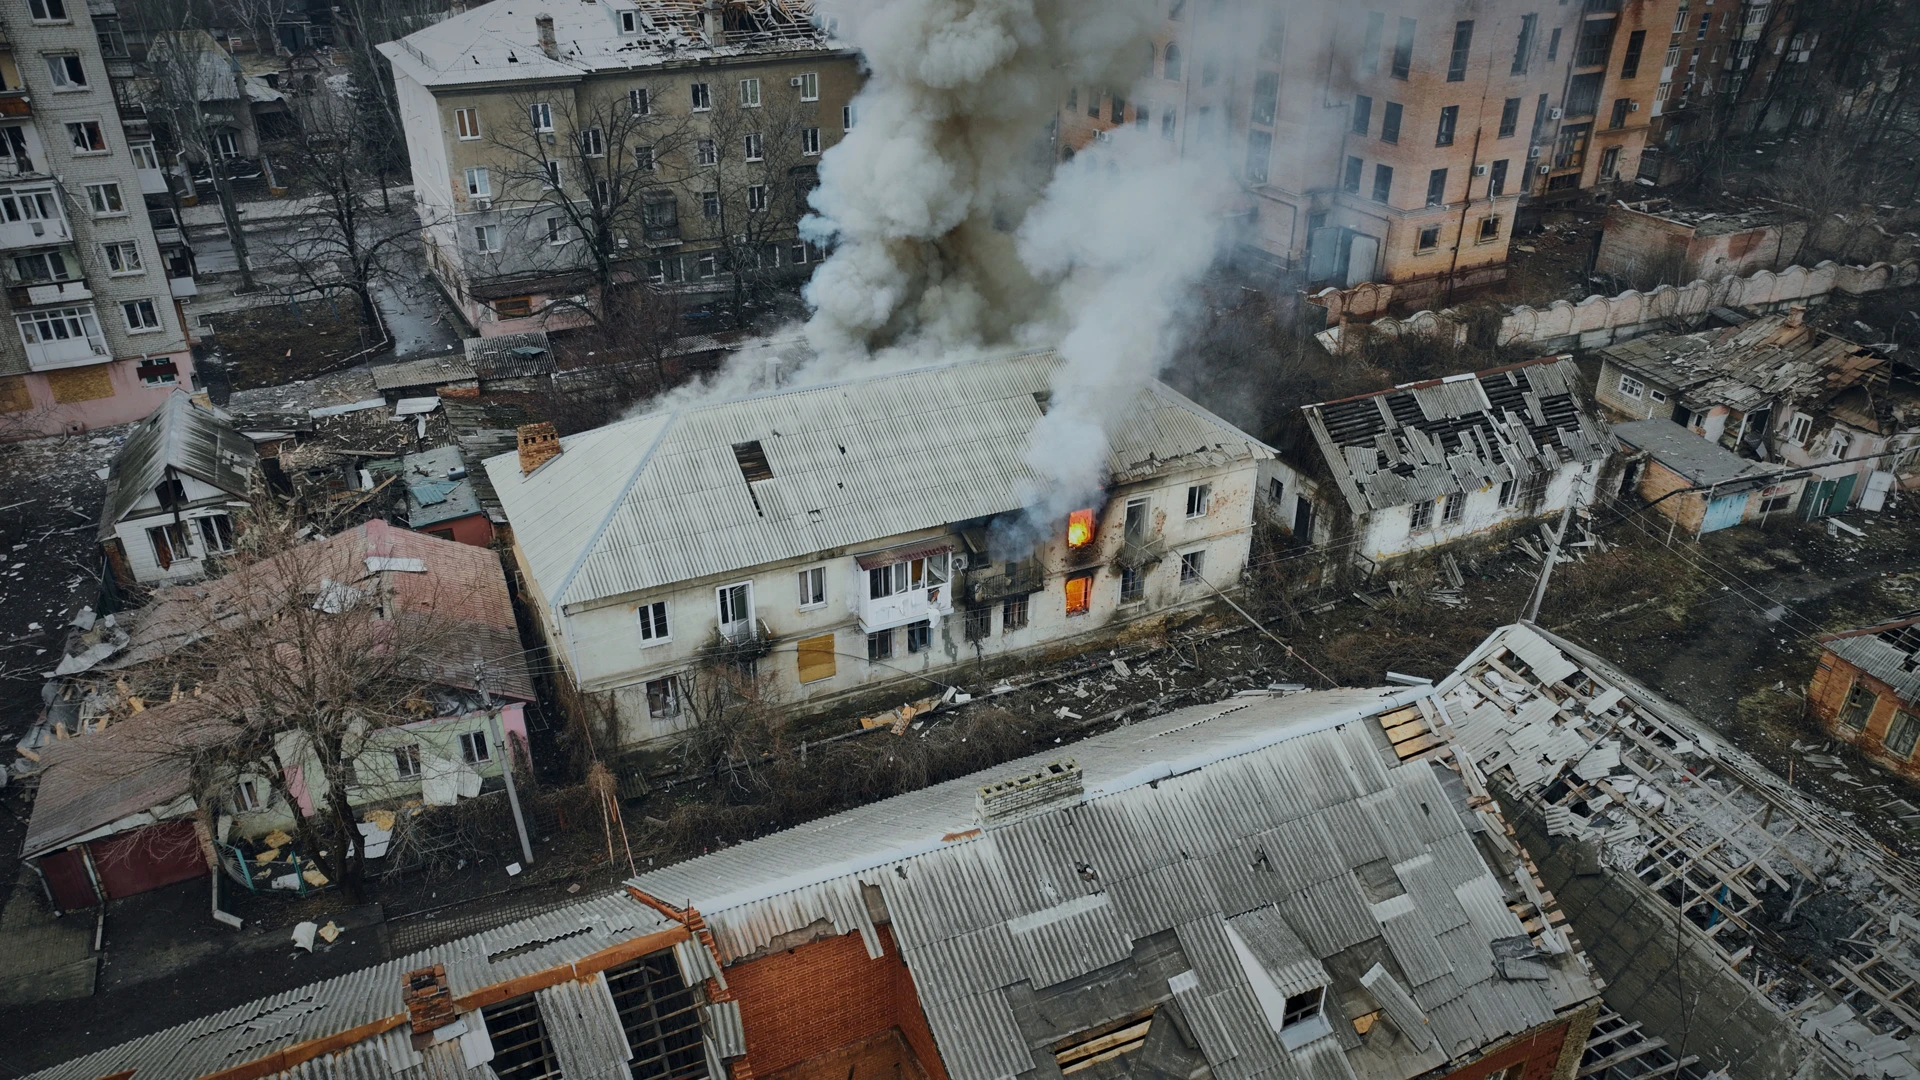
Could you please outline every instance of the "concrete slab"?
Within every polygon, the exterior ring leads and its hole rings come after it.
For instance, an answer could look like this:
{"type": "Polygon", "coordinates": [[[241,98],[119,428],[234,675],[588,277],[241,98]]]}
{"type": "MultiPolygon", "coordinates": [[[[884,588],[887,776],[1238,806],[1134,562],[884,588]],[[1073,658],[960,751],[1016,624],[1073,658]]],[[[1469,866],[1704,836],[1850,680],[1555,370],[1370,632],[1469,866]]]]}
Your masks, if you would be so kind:
{"type": "Polygon", "coordinates": [[[0,1005],[8,1006],[60,1001],[91,996],[95,988],[97,964],[92,948],[95,922],[90,912],[54,917],[34,873],[23,865],[0,919],[0,1005]]]}

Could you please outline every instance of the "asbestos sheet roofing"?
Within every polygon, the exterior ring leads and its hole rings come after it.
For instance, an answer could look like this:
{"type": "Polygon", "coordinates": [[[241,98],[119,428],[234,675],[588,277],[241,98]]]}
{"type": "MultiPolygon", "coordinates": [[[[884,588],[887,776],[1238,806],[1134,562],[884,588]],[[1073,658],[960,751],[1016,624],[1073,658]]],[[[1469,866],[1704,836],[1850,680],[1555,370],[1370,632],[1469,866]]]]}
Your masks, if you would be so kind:
{"type": "Polygon", "coordinates": [[[383,392],[470,382],[476,378],[475,372],[464,359],[452,357],[428,357],[372,367],[370,373],[374,387],[383,392]]]}
{"type": "Polygon", "coordinates": [[[734,0],[724,5],[725,34],[722,42],[711,44],[703,32],[701,0],[589,0],[550,5],[515,4],[510,0],[495,0],[449,17],[379,49],[403,72],[426,87],[573,78],[596,72],[617,72],[672,63],[829,52],[844,49],[815,25],[812,0],[734,0]],[[547,15],[553,19],[554,56],[544,53],[534,16],[547,15]],[[624,29],[621,12],[637,14],[631,33],[624,29]]]}
{"type": "Polygon", "coordinates": [[[1721,405],[1745,412],[1779,401],[1815,408],[1843,390],[1860,385],[1883,389],[1890,378],[1888,361],[1849,341],[1798,322],[1792,313],[1778,313],[1749,320],[1738,325],[1693,333],[1648,335],[1605,348],[1600,354],[1616,366],[1679,395],[1684,403],[1698,410],[1721,405]]]}
{"type": "Polygon", "coordinates": [[[184,390],[176,390],[147,418],[135,424],[111,463],[99,534],[102,541],[112,536],[116,525],[167,477],[169,469],[199,480],[236,497],[245,498],[258,455],[251,441],[220,414],[196,403],[184,390]]]}
{"type": "MultiPolygon", "coordinates": [[[[1480,854],[1462,795],[1449,795],[1429,761],[1398,762],[1386,744],[1377,717],[1431,692],[1403,687],[1244,697],[1184,710],[643,875],[628,883],[642,894],[699,911],[729,964],[766,948],[781,935],[828,921],[841,933],[859,932],[878,956],[877,909],[888,919],[950,1077],[984,1080],[1029,1072],[1068,1031],[1052,1030],[1036,1002],[1069,999],[1110,972],[1102,986],[1150,984],[1149,1001],[1178,1000],[1207,1062],[1222,1080],[1264,1074],[1403,1079],[1442,1066],[1546,1021],[1597,992],[1574,953],[1540,958],[1561,976],[1557,982],[1507,980],[1492,965],[1492,941],[1526,933],[1506,902],[1519,889],[1503,856],[1480,854]],[[1079,766],[1082,788],[1025,815],[978,823],[974,799],[981,786],[1038,772],[1062,756],[1079,766]],[[1328,987],[1324,1026],[1281,1037],[1266,1006],[1279,996],[1328,987]],[[1401,1019],[1359,1036],[1349,1021],[1387,1005],[1358,978],[1376,960],[1408,991],[1401,1019]],[[1158,982],[1139,964],[1172,930],[1180,955],[1158,982]]],[[[1116,999],[1116,1016],[1140,1005],[1116,999]]]]}
{"type": "MultiPolygon", "coordinates": [[[[266,1059],[286,1048],[388,1020],[398,1025],[380,1034],[371,1034],[287,1071],[259,1068],[244,1075],[335,1080],[443,1075],[481,1080],[495,1075],[489,1067],[465,1068],[454,1042],[430,1048],[425,1053],[452,1052],[445,1071],[420,1070],[420,1056],[409,1046],[403,976],[409,971],[444,963],[450,990],[456,999],[485,987],[580,961],[599,950],[676,926],[653,909],[621,893],[563,908],[326,981],[293,989],[76,1059],[32,1075],[38,1080],[91,1080],[120,1073],[144,1080],[189,1080],[266,1059]]],[[[614,1011],[603,978],[536,994],[548,1036],[564,1063],[600,1065],[620,1053],[621,1033],[605,1031],[605,1017],[614,1011]]],[[[611,1071],[593,1071],[581,1076],[609,1076],[611,1071]]]]}
{"type": "Polygon", "coordinates": [[[1551,476],[1567,464],[1604,460],[1610,447],[1605,428],[1586,407],[1577,368],[1571,357],[1560,356],[1439,380],[1406,384],[1378,393],[1302,407],[1332,476],[1356,514],[1482,489],[1511,480],[1523,481],[1551,476]]]}
{"type": "Polygon", "coordinates": [[[1740,456],[1669,420],[1661,418],[1636,421],[1615,425],[1612,430],[1616,439],[1625,447],[1646,452],[1656,461],[1692,484],[1703,486],[1743,481],[1763,482],[1776,470],[1772,466],[1740,456]]]}
{"type": "MultiPolygon", "coordinates": [[[[1049,351],[927,368],[647,415],[562,439],[562,453],[523,476],[516,454],[489,459],[486,468],[543,597],[559,606],[582,604],[1020,509],[1035,479],[1022,458],[1057,360],[1049,351]],[[772,476],[749,482],[742,467],[756,447],[772,476]]],[[[1269,448],[1157,382],[1117,410],[1109,431],[1108,475],[1118,483],[1186,464],[1215,464],[1271,457],[1269,448]]]]}
{"type": "Polygon", "coordinates": [[[1920,706],[1920,612],[1912,612],[1888,623],[1834,635],[1821,639],[1830,652],[1889,686],[1908,707],[1920,706]]]}
{"type": "Polygon", "coordinates": [[[534,377],[553,373],[556,365],[547,331],[537,330],[497,336],[473,338],[465,340],[465,352],[468,365],[479,378],[484,380],[534,377]]]}

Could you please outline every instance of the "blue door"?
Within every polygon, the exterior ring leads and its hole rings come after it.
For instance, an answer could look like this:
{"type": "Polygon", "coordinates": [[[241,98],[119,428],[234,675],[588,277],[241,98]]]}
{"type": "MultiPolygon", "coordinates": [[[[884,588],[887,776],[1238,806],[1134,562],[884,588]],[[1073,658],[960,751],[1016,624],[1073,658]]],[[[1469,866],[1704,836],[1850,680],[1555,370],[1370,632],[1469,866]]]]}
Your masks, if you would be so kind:
{"type": "Polygon", "coordinates": [[[1741,493],[1721,496],[1713,499],[1708,503],[1700,530],[1702,534],[1736,525],[1742,521],[1750,493],[1741,493]]]}

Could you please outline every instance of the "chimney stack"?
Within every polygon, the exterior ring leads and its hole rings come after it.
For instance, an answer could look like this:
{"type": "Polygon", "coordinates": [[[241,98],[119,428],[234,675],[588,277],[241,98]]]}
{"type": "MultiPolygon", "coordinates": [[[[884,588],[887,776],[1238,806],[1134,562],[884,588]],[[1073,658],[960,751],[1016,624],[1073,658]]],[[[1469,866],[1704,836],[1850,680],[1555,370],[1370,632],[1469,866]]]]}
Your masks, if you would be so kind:
{"type": "Polygon", "coordinates": [[[703,35],[707,44],[713,47],[723,47],[726,43],[726,32],[724,22],[724,0],[705,0],[702,9],[702,17],[703,35]]]}
{"type": "Polygon", "coordinates": [[[408,1011],[414,1049],[419,1050],[431,1044],[433,1032],[453,1022],[457,1018],[446,976],[444,964],[436,964],[431,967],[414,970],[403,975],[403,995],[408,1011]]]}
{"type": "Polygon", "coordinates": [[[549,14],[542,13],[535,18],[541,51],[550,59],[558,59],[558,56],[553,17],[549,14]]]}
{"type": "Polygon", "coordinates": [[[975,811],[977,820],[981,826],[999,825],[1043,809],[1062,808],[1079,803],[1085,791],[1081,770],[1073,758],[1065,758],[1048,763],[1032,773],[977,788],[975,811]]]}
{"type": "Polygon", "coordinates": [[[519,426],[517,430],[517,446],[522,476],[529,474],[549,460],[560,455],[562,451],[555,428],[549,421],[519,426]]]}
{"type": "Polygon", "coordinates": [[[1792,305],[1789,309],[1788,317],[1785,322],[1786,327],[1798,328],[1803,326],[1807,309],[1804,305],[1792,305]]]}

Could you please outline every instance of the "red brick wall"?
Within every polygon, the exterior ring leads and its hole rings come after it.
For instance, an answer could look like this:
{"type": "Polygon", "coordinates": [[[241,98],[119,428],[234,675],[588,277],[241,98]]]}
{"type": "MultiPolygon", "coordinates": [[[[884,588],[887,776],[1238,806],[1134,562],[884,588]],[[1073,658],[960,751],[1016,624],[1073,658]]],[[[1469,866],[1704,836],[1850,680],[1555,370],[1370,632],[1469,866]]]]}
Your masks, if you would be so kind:
{"type": "Polygon", "coordinates": [[[739,1000],[748,1050],[747,1061],[754,1076],[762,1077],[898,1027],[920,1058],[932,1080],[947,1080],[905,966],[886,928],[879,929],[885,953],[879,960],[870,959],[857,932],[812,943],[725,969],[729,993],[739,1000]]]}
{"type": "Polygon", "coordinates": [[[1520,1038],[1495,1052],[1461,1069],[1445,1075],[1441,1080],[1480,1080],[1501,1075],[1511,1066],[1525,1062],[1522,1080],[1546,1080],[1554,1074],[1568,1033],[1568,1023],[1563,1023],[1520,1038]]]}
{"type": "Polygon", "coordinates": [[[1868,675],[1832,653],[1824,653],[1809,687],[1808,706],[1814,718],[1832,737],[1850,742],[1875,760],[1909,777],[1920,777],[1920,750],[1906,758],[1897,757],[1884,743],[1896,714],[1901,710],[1901,702],[1890,686],[1868,675]],[[1850,691],[1857,681],[1867,686],[1877,697],[1864,727],[1857,731],[1840,723],[1840,714],[1850,691]]]}

